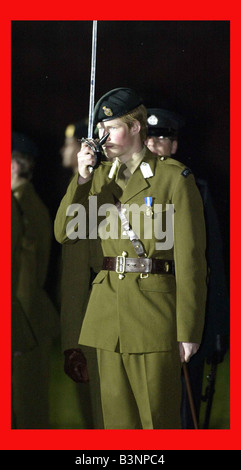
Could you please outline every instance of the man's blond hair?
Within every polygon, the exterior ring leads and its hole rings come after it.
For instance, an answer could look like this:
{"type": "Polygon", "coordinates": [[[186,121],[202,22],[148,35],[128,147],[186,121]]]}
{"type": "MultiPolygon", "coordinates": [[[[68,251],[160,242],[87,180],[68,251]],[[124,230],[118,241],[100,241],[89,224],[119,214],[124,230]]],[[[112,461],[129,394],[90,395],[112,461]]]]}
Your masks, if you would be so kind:
{"type": "Polygon", "coordinates": [[[143,143],[146,139],[147,135],[147,110],[144,105],[140,105],[132,111],[120,117],[119,119],[127,125],[129,129],[131,128],[133,124],[136,120],[140,122],[141,127],[140,134],[141,140],[143,143]]]}

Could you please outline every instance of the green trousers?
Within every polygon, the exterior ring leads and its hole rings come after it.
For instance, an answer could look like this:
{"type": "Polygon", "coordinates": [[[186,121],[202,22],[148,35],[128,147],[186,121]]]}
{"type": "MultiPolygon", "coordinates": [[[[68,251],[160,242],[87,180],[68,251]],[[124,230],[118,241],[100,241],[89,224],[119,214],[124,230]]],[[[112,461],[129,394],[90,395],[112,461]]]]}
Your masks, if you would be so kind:
{"type": "Polygon", "coordinates": [[[98,364],[99,368],[102,406],[104,425],[105,429],[181,429],[180,415],[181,395],[181,364],[177,347],[174,351],[140,354],[133,354],[113,352],[102,350],[97,350],[98,364]]]}
{"type": "Polygon", "coordinates": [[[104,429],[100,393],[100,389],[98,369],[96,349],[91,347],[81,346],[81,348],[87,360],[87,366],[90,382],[86,384],[76,384],[76,389],[81,413],[84,418],[86,429],[104,429]]]}

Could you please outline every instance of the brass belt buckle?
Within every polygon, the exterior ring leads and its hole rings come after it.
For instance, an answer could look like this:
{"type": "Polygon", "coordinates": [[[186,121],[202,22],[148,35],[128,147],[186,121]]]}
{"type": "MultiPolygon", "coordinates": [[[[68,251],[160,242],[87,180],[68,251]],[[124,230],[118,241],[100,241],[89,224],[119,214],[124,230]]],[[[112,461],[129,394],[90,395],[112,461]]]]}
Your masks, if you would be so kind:
{"type": "Polygon", "coordinates": [[[127,253],[124,251],[123,251],[121,256],[117,256],[116,259],[116,268],[115,270],[118,275],[119,273],[119,279],[123,279],[125,277],[124,273],[125,271],[126,259],[127,253]]]}

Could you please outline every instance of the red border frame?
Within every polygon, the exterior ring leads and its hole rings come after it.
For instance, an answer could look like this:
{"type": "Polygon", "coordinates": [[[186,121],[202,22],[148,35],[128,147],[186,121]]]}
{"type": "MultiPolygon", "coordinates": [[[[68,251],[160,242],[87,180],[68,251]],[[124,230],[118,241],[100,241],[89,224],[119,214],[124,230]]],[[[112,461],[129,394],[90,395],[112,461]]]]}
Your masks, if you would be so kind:
{"type": "MultiPolygon", "coordinates": [[[[240,413],[239,399],[238,366],[239,321],[240,315],[236,305],[237,279],[232,268],[231,285],[231,420],[230,430],[144,430],[140,431],[126,430],[122,431],[78,430],[10,430],[10,360],[10,301],[10,159],[10,113],[11,93],[10,36],[12,20],[140,20],[221,20],[230,21],[231,31],[231,134],[231,173],[232,177],[231,198],[231,215],[232,227],[231,248],[238,245],[238,233],[233,231],[234,213],[233,204],[238,195],[235,198],[236,180],[240,173],[237,168],[238,162],[234,155],[233,137],[238,135],[237,121],[234,114],[239,111],[238,95],[239,79],[238,63],[236,56],[240,27],[238,9],[230,5],[223,5],[216,1],[196,4],[196,12],[192,2],[176,2],[160,4],[154,0],[147,12],[142,5],[122,1],[113,7],[113,2],[103,4],[91,5],[90,12],[83,10],[82,4],[73,0],[69,10],[44,0],[41,5],[26,1],[19,3],[11,1],[11,10],[1,14],[1,27],[2,93],[1,102],[5,105],[1,112],[3,135],[2,161],[4,178],[1,185],[2,193],[2,204],[4,227],[1,231],[1,241],[2,275],[1,284],[3,291],[1,306],[2,313],[1,356],[1,432],[0,449],[29,450],[75,450],[79,449],[86,450],[94,449],[103,450],[120,449],[133,450],[172,449],[179,450],[240,449],[239,429],[240,413]]],[[[237,249],[235,255],[235,266],[239,265],[237,258],[237,249]]],[[[231,266],[233,269],[233,260],[231,256],[231,266]]]]}

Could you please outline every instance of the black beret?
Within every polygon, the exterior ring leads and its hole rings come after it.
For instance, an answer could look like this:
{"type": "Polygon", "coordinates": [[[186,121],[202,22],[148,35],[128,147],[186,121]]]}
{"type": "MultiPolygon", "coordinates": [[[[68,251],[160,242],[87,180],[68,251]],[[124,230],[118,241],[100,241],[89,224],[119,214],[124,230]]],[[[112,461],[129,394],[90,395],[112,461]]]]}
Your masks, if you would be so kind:
{"type": "Polygon", "coordinates": [[[102,96],[95,106],[94,111],[94,121],[95,125],[99,122],[111,120],[118,118],[128,113],[136,108],[143,103],[142,99],[133,89],[123,87],[114,89],[102,96]]]}
{"type": "Polygon", "coordinates": [[[13,131],[11,133],[11,150],[12,152],[16,151],[23,154],[27,154],[33,157],[37,157],[39,153],[39,150],[37,146],[29,137],[22,133],[21,133],[13,131]]]}
{"type": "Polygon", "coordinates": [[[87,137],[88,131],[88,118],[87,118],[78,122],[71,124],[68,125],[65,130],[65,137],[75,137],[76,139],[80,139],[83,137],[87,137]]]}
{"type": "Polygon", "coordinates": [[[159,108],[148,108],[147,111],[147,134],[148,136],[152,135],[157,136],[172,137],[176,137],[180,128],[184,126],[185,122],[182,116],[178,115],[178,114],[168,110],[159,108]]]}

